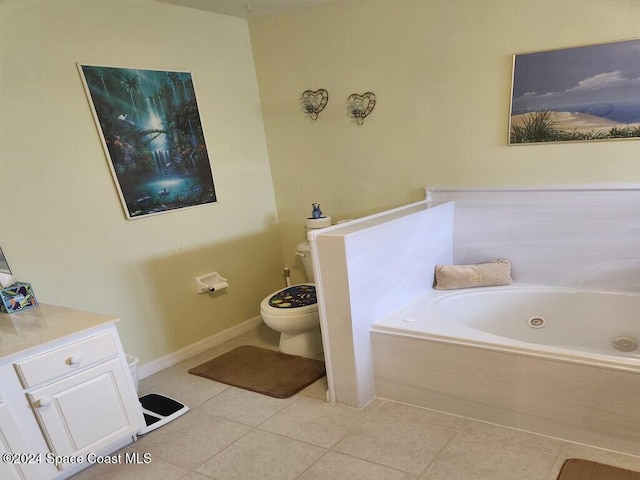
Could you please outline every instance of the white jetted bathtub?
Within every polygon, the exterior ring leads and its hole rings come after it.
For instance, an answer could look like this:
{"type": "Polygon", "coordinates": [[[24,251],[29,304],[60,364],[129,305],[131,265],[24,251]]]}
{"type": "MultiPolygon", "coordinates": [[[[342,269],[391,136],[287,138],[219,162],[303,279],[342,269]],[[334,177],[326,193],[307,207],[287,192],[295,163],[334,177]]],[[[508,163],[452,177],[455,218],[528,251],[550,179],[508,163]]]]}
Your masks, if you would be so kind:
{"type": "Polygon", "coordinates": [[[640,455],[640,308],[640,295],[580,291],[558,288],[515,284],[510,286],[450,291],[433,291],[374,324],[372,330],[376,392],[378,396],[586,444],[640,455]]]}

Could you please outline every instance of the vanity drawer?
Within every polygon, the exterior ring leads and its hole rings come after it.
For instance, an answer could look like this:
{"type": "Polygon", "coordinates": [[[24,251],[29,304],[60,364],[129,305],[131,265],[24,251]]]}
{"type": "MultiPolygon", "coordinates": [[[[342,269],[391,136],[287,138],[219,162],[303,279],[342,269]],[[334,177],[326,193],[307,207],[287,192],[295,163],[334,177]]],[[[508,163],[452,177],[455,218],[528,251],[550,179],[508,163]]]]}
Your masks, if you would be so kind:
{"type": "Polygon", "coordinates": [[[17,372],[24,387],[29,388],[60,376],[80,369],[118,354],[118,350],[111,332],[105,332],[100,334],[75,342],[14,364],[17,372]]]}

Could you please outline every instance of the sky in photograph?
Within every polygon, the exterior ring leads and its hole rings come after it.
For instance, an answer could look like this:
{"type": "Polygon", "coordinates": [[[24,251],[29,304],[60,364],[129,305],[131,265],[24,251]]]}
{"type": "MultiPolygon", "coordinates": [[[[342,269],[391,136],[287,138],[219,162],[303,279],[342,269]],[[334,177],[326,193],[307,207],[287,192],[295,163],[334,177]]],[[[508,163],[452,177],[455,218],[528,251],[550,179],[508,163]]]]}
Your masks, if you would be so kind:
{"type": "Polygon", "coordinates": [[[560,110],[564,107],[605,103],[632,102],[640,107],[640,39],[582,47],[515,55],[514,67],[512,114],[543,109],[560,110]]]}

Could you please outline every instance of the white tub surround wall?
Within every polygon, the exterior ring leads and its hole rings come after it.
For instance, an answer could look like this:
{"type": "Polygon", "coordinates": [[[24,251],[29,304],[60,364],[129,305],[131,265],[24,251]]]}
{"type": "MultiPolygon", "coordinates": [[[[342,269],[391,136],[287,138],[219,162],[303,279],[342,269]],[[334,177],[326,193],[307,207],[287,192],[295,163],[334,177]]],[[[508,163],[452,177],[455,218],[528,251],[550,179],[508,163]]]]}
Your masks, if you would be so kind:
{"type": "MultiPolygon", "coordinates": [[[[497,346],[495,337],[474,339],[443,333],[456,318],[445,319],[438,327],[419,332],[420,314],[428,322],[437,322],[437,314],[428,312],[431,292],[421,299],[396,311],[396,330],[381,316],[372,329],[376,391],[378,396],[481,420],[614,450],[640,455],[640,413],[637,406],[640,395],[640,359],[631,357],[624,359],[580,361],[577,354],[551,354],[548,346],[522,348],[508,347],[510,339],[497,346]],[[401,320],[405,317],[417,317],[414,330],[401,320]]],[[[562,188],[541,189],[465,190],[427,189],[427,198],[431,206],[454,201],[453,244],[453,262],[465,265],[501,257],[511,261],[513,279],[518,282],[615,292],[640,293],[640,250],[639,235],[640,186],[562,188]]],[[[574,327],[578,342],[582,329],[593,330],[581,323],[589,315],[579,314],[574,327]]],[[[618,314],[605,310],[598,321],[611,323],[618,314]]],[[[619,335],[636,335],[628,324],[621,327],[619,335]]],[[[552,339],[551,348],[557,350],[562,339],[557,335],[552,339]]],[[[585,300],[578,300],[579,307],[594,310],[585,300]]],[[[455,304],[456,310],[465,306],[462,296],[455,304]]],[[[380,259],[372,256],[365,260],[375,265],[380,259]]],[[[516,310],[526,315],[526,309],[521,303],[516,310]]]]}
{"type": "Polygon", "coordinates": [[[458,264],[476,263],[496,258],[505,258],[511,262],[513,279],[519,282],[572,287],[584,289],[640,293],[640,195],[640,185],[624,186],[594,186],[539,188],[460,190],[451,189],[427,188],[427,197],[432,205],[455,201],[453,248],[454,262],[458,264]]]}
{"type": "Polygon", "coordinates": [[[466,289],[453,292],[433,291],[372,325],[376,396],[603,448],[640,455],[640,411],[637,406],[640,389],[640,355],[636,352],[620,352],[613,347],[612,338],[637,332],[637,313],[640,309],[640,296],[634,294],[583,292],[565,288],[514,284],[510,286],[466,289]],[[533,329],[526,324],[530,317],[544,318],[548,324],[543,328],[533,329]]]}
{"type": "Polygon", "coordinates": [[[436,263],[452,263],[452,249],[453,203],[432,208],[424,201],[309,233],[318,292],[318,301],[329,385],[329,400],[361,409],[375,397],[375,387],[370,329],[373,322],[421,296],[432,288],[434,267],[436,263]]]}
{"type": "Polygon", "coordinates": [[[640,385],[638,374],[514,353],[509,353],[455,342],[373,332],[372,337],[375,361],[377,396],[458,415],[603,448],[640,455],[640,412],[638,408],[640,385]]]}

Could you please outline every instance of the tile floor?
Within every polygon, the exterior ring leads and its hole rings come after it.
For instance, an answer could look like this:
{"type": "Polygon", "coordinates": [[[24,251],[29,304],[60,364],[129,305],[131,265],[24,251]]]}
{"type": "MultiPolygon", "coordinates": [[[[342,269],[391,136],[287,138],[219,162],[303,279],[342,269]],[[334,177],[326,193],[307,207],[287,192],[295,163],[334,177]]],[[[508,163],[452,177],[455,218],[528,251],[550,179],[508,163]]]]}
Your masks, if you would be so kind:
{"type": "Polygon", "coordinates": [[[554,480],[565,458],[579,457],[640,471],[640,458],[588,447],[377,398],[363,410],[325,403],[326,379],[321,380],[289,399],[276,399],[246,391],[188,374],[187,370],[238,345],[250,344],[277,349],[277,338],[265,327],[261,326],[220,346],[142,380],[139,395],[153,392],[165,394],[187,404],[191,410],[180,418],[144,436],[123,450],[149,455],[150,464],[95,465],[73,477],[77,480],[146,480],[253,480],[359,480],[554,480]]]}

